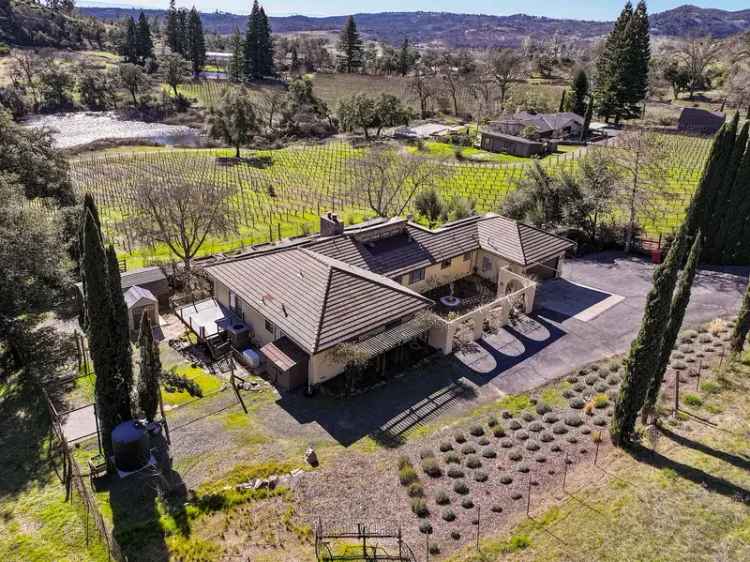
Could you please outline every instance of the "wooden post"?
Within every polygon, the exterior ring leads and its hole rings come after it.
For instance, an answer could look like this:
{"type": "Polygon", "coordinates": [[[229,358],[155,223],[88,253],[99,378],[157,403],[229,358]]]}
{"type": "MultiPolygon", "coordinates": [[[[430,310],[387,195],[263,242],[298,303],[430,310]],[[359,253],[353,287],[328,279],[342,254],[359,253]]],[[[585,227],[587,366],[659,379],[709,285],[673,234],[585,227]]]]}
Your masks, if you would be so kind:
{"type": "Polygon", "coordinates": [[[530,511],[531,489],[532,472],[529,472],[528,482],[527,497],[527,502],[526,511],[527,517],[529,517],[530,511]]]}
{"type": "Polygon", "coordinates": [[[598,438],[596,444],[594,460],[594,465],[598,464],[597,463],[600,444],[602,440],[603,436],[602,435],[602,431],[598,431],[598,438]]]}
{"type": "Polygon", "coordinates": [[[160,413],[162,420],[162,424],[165,430],[165,435],[168,445],[171,445],[171,440],[169,431],[168,424],[165,414],[163,403],[163,399],[161,391],[161,386],[159,386],[159,394],[158,392],[159,400],[159,405],[160,413]]]}
{"type": "MultiPolygon", "coordinates": [[[[97,438],[98,449],[100,455],[103,455],[102,441],[98,415],[97,406],[95,401],[93,405],[94,410],[95,422],[96,426],[97,438]]],[[[109,460],[105,459],[105,463],[109,464],[109,460]]]]}
{"type": "Polygon", "coordinates": [[[481,513],[481,506],[477,505],[477,520],[476,543],[476,548],[478,552],[480,549],[480,535],[481,513]]]}
{"type": "Polygon", "coordinates": [[[679,388],[680,382],[679,373],[676,373],[675,380],[675,389],[674,400],[673,417],[676,417],[679,409],[679,388]]]}
{"type": "Polygon", "coordinates": [[[562,486],[562,490],[565,491],[566,480],[568,464],[568,453],[566,452],[564,460],[564,468],[562,486]]]}

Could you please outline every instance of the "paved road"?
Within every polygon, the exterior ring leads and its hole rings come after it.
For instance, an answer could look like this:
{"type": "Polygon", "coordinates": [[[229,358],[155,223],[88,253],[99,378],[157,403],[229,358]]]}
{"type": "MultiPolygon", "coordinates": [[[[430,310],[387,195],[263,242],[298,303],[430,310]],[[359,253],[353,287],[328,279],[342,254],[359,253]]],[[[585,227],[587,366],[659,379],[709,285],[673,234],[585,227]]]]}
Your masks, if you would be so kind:
{"type": "MultiPolygon", "coordinates": [[[[646,261],[616,252],[608,252],[566,262],[562,279],[545,283],[538,289],[535,310],[531,317],[516,327],[506,327],[496,335],[488,335],[480,343],[482,350],[476,355],[461,358],[476,372],[476,377],[504,392],[523,392],[560,377],[586,364],[627,350],[639,329],[647,294],[650,289],[654,266],[646,261]]],[[[723,315],[736,314],[745,289],[750,268],[727,267],[720,270],[701,270],[696,278],[685,325],[697,325],[723,315]]]]}

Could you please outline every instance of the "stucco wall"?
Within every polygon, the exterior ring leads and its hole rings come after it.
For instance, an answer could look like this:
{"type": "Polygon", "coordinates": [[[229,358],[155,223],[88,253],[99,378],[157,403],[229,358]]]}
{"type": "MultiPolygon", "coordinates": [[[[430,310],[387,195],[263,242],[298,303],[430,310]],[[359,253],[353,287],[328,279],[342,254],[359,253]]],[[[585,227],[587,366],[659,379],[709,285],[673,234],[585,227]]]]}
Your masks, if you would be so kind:
{"type": "Polygon", "coordinates": [[[328,350],[311,356],[308,367],[308,380],[310,385],[317,385],[333,378],[346,370],[346,365],[343,363],[338,363],[331,360],[328,350]]]}
{"type": "Polygon", "coordinates": [[[472,251],[470,260],[464,260],[464,254],[452,258],[450,267],[443,268],[441,263],[435,264],[425,268],[425,280],[412,284],[409,282],[410,274],[403,275],[399,280],[401,284],[417,292],[424,292],[452,281],[469,275],[473,272],[473,268],[476,262],[476,251],[472,251]]]}
{"type": "MultiPolygon", "coordinates": [[[[243,317],[244,322],[250,326],[251,330],[251,341],[256,347],[261,347],[271,342],[280,337],[280,330],[274,326],[275,333],[267,331],[265,327],[265,318],[262,314],[238,297],[243,317]]],[[[229,290],[220,282],[214,281],[214,298],[225,307],[229,308],[229,290]]]]}

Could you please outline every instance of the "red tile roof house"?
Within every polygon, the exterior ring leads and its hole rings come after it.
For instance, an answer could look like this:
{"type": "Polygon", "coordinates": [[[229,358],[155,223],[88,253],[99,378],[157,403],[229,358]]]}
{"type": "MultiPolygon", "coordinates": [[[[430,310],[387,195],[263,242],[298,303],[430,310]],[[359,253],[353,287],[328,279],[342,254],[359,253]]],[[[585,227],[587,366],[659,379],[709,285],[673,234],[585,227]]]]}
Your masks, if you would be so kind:
{"type": "MultiPolygon", "coordinates": [[[[348,368],[336,352],[342,344],[351,345],[383,364],[385,355],[420,339],[434,348],[451,354],[458,331],[473,341],[479,339],[487,321],[499,325],[506,323],[513,307],[521,302],[527,313],[532,309],[536,284],[530,277],[547,278],[559,276],[565,253],[574,245],[571,241],[491,213],[457,221],[432,230],[403,218],[377,219],[347,228],[332,214],[321,218],[321,234],[293,240],[233,257],[220,257],[202,267],[213,286],[214,310],[197,330],[204,336],[225,326],[247,326],[250,343],[261,351],[272,379],[284,390],[303,385],[316,386],[339,375],[348,368]],[[471,309],[441,317],[430,312],[441,305],[424,294],[451,285],[471,277],[488,282],[493,290],[488,300],[471,309]]],[[[190,317],[192,309],[199,310],[201,304],[176,311],[194,330],[200,321],[190,317]]]]}

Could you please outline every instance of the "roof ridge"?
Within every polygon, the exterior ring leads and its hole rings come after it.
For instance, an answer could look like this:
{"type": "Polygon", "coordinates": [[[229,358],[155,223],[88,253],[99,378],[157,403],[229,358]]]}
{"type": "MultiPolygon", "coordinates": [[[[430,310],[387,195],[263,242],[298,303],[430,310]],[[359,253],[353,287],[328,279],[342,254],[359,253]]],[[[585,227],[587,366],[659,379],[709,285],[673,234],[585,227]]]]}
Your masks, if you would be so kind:
{"type": "Polygon", "coordinates": [[[331,263],[325,260],[321,259],[322,255],[304,247],[296,248],[312,259],[316,260],[327,268],[326,285],[318,318],[316,323],[315,338],[313,346],[313,352],[318,351],[322,328],[325,317],[330,290],[332,278],[333,267],[331,263]]]}

